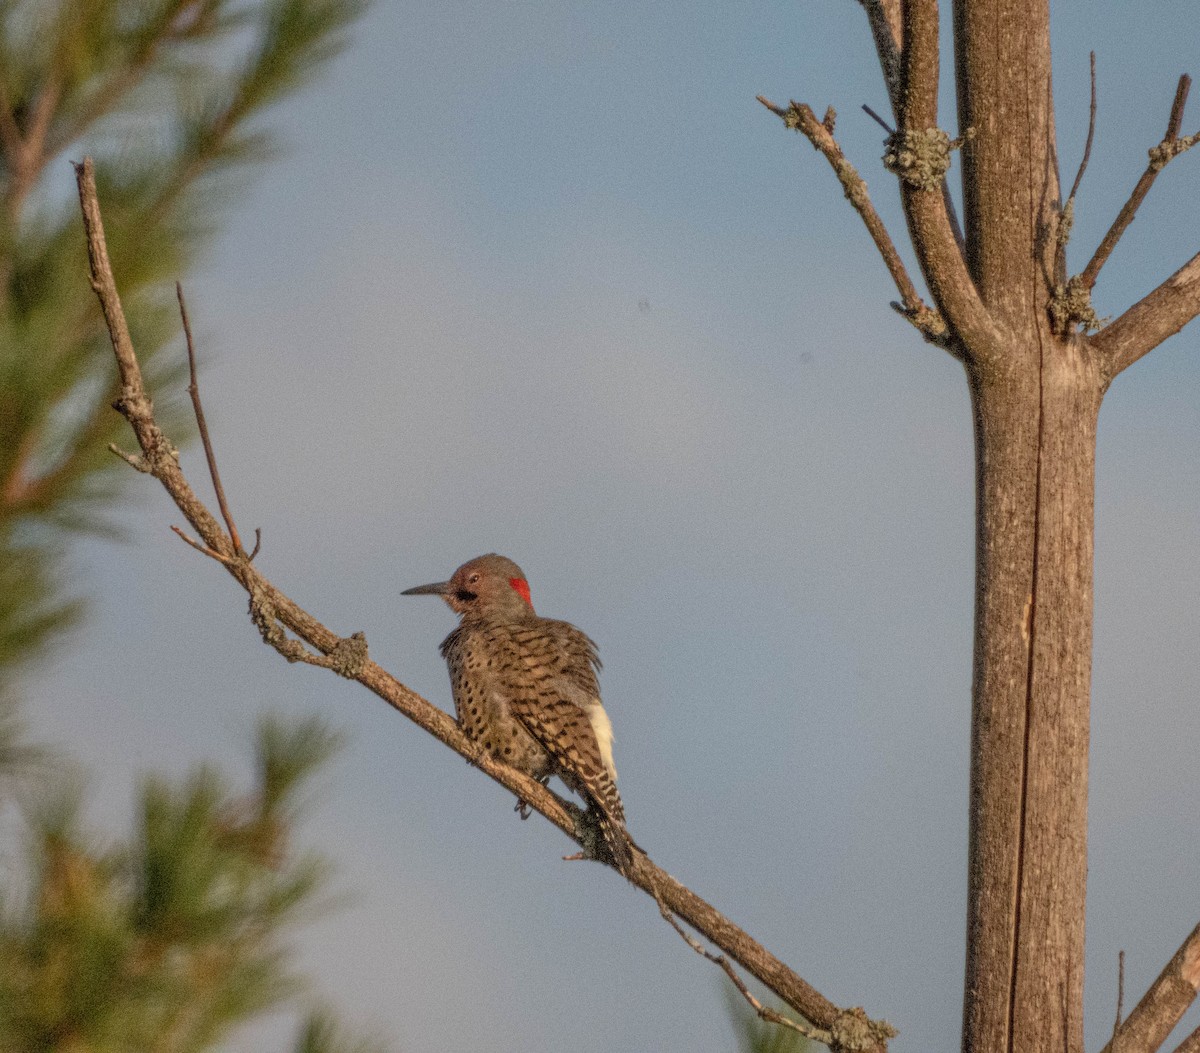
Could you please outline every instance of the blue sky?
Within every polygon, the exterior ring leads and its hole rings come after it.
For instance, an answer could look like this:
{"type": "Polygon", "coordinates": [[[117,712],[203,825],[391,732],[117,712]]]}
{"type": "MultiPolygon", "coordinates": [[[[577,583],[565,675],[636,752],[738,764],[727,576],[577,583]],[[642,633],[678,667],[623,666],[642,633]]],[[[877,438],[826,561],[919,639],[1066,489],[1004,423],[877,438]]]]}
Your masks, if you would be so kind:
{"type": "MultiPolygon", "coordinates": [[[[858,4],[379,3],[329,74],[271,118],[290,149],[239,201],[187,298],[203,354],[205,406],[242,532],[263,527],[263,572],[335,630],[366,632],[373,657],[431,700],[450,705],[437,645],[454,622],[445,606],[398,595],[487,550],[523,564],[540,613],[573,620],[598,640],[630,827],[655,860],[735,919],[828,996],[894,1022],[897,1053],[957,1045],[962,978],[973,541],[972,442],[965,381],[958,364],[925,344],[890,310],[887,274],[823,160],[753,101],[756,93],[838,107],[840,139],[899,241],[904,233],[893,184],[879,166],[881,131],[857,107],[887,108],[858,4]]],[[[110,830],[128,819],[136,773],[217,758],[243,771],[253,722],[263,710],[323,714],[351,737],[317,792],[307,840],[336,859],[349,905],[318,920],[298,948],[322,993],[354,1020],[409,1050],[729,1050],[721,974],[687,950],[644,897],[601,868],[558,862],[569,843],[540,820],[518,823],[509,796],[358,688],[316,670],[286,666],[257,640],[237,587],[168,532],[179,515],[142,479],[123,515],[130,541],[80,545],[74,571],[96,608],[88,625],[28,687],[34,731],[69,748],[92,772],[91,814],[110,830]]],[[[1086,1040],[1098,1048],[1112,1024],[1118,948],[1127,950],[1127,1004],[1142,992],[1196,921],[1197,592],[1200,588],[1200,339],[1191,327],[1119,379],[1102,409],[1098,469],[1086,1040]]],[[[1064,179],[1074,173],[1086,131],[1088,50],[1098,51],[1100,113],[1091,167],[1078,200],[1071,264],[1081,268],[1161,138],[1178,74],[1200,71],[1200,33],[1189,0],[1142,5],[1064,0],[1055,5],[1056,98],[1064,179]]],[[[1182,157],[1164,173],[1097,286],[1097,311],[1115,315],[1200,249],[1200,156],[1182,157]]],[[[278,1043],[283,1021],[271,1021],[229,1047],[239,1053],[278,1043]]],[[[953,128],[952,85],[944,83],[943,125],[953,128]]],[[[184,465],[199,484],[203,457],[189,450],[184,465]]]]}

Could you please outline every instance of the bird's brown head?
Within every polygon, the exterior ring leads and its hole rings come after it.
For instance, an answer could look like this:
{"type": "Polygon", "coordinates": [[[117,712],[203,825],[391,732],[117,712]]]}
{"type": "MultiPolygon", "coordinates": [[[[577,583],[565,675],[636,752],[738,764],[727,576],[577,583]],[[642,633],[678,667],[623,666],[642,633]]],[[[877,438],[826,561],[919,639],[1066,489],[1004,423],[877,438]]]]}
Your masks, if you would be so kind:
{"type": "Polygon", "coordinates": [[[448,581],[419,586],[405,590],[402,595],[440,595],[456,613],[462,616],[513,618],[529,617],[533,612],[528,583],[521,568],[511,560],[495,554],[488,554],[471,560],[459,567],[448,581]]]}

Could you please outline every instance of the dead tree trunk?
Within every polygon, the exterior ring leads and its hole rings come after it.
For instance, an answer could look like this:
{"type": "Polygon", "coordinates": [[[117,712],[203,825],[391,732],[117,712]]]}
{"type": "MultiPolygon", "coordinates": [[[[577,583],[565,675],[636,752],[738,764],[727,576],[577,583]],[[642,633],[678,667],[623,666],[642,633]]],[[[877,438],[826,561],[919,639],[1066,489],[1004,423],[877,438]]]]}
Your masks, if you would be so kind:
{"type": "Polygon", "coordinates": [[[1073,331],[1055,333],[1049,308],[1058,281],[1056,257],[1061,202],[1054,141],[1048,0],[992,0],[955,5],[960,127],[975,129],[962,159],[967,267],[984,306],[1006,333],[1003,354],[994,361],[965,349],[976,427],[977,529],[976,630],[974,658],[967,957],[963,1050],[1081,1051],[1086,861],[1095,437],[1103,380],[1093,349],[1073,331]]]}
{"type": "MultiPolygon", "coordinates": [[[[1075,193],[1061,194],[1051,84],[1049,0],[955,0],[955,62],[960,140],[938,130],[939,13],[937,0],[861,0],[868,14],[897,126],[889,136],[885,165],[898,176],[909,233],[934,306],[922,302],[859,178],[835,142],[832,111],[821,121],[801,102],[782,108],[761,100],[827,157],[879,248],[902,296],[897,308],[931,341],[945,347],[965,364],[976,427],[977,549],[966,977],[962,1042],[965,1053],[1081,1053],[1092,612],[1094,472],[1098,410],[1111,379],[1200,312],[1200,255],[1100,333],[1089,299],[1098,274],[1161,166],[1200,138],[1178,137],[1189,80],[1182,78],[1166,133],[1126,207],[1082,273],[1068,279],[1065,260],[1075,193]],[[961,146],[964,215],[960,234],[944,179],[952,151],[961,146]]],[[[1158,982],[1146,998],[1177,989],[1171,1011],[1176,1021],[1200,985],[1200,941],[1193,939],[1179,950],[1188,984],[1158,982]]],[[[1162,1024],[1152,1045],[1127,1036],[1139,1053],[1157,1048],[1171,1028],[1162,1024]]]]}
{"type": "Polygon", "coordinates": [[[1081,1050],[1086,875],[1087,767],[1092,602],[1092,525],[1095,430],[1099,393],[1096,365],[1080,342],[1053,340],[1036,333],[1016,357],[1022,376],[971,376],[977,451],[977,627],[974,659],[967,960],[964,1015],[964,1050],[1081,1050]]]}

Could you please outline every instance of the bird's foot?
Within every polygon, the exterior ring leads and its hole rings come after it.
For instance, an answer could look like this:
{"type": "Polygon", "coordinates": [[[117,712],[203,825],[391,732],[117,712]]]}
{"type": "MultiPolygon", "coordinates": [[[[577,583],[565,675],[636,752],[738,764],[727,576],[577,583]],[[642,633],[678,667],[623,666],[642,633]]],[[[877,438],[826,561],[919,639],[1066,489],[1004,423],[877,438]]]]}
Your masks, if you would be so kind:
{"type": "Polygon", "coordinates": [[[583,850],[571,858],[595,861],[604,861],[607,855],[603,834],[594,812],[590,809],[586,811],[575,809],[572,818],[574,822],[576,839],[583,850]]]}
{"type": "Polygon", "coordinates": [[[530,805],[524,799],[518,799],[517,803],[514,809],[523,821],[528,819],[531,813],[530,805]]]}

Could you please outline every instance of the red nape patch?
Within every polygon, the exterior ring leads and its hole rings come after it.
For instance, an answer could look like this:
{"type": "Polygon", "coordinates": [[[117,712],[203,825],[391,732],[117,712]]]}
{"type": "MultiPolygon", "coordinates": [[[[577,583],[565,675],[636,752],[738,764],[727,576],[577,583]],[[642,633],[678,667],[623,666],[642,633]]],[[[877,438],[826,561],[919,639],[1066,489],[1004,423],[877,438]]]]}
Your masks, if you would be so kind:
{"type": "Polygon", "coordinates": [[[525,579],[517,578],[510,578],[509,582],[511,586],[532,610],[532,605],[530,589],[528,583],[525,579]]]}

